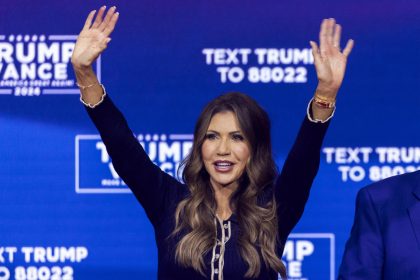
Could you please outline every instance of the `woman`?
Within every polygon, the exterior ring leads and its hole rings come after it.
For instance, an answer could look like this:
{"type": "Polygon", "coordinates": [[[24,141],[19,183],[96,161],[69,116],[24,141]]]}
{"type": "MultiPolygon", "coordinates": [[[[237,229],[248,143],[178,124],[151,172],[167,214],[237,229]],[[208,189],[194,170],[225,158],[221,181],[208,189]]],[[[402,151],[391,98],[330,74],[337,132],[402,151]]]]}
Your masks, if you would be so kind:
{"type": "Polygon", "coordinates": [[[101,7],[94,20],[96,10],[90,13],[77,41],[72,58],[72,62],[81,92],[81,100],[99,131],[118,173],[131,189],[144,208],[154,227],[158,249],[158,279],[277,279],[278,272],[286,278],[286,270],[280,259],[288,235],[301,216],[309,194],[310,187],[318,169],[321,144],[334,108],[336,95],[344,77],[346,61],[354,42],[349,41],[342,53],[339,48],[341,28],[333,19],[324,20],[321,27],[319,50],[316,42],[311,42],[319,83],[313,99],[296,141],[288,157],[281,174],[278,178],[271,152],[270,123],[266,112],[253,100],[244,94],[234,93],[223,95],[210,102],[202,112],[195,127],[193,147],[189,155],[183,163],[183,184],[163,172],[152,163],[130,130],[124,118],[106,94],[103,86],[98,81],[90,66],[106,47],[119,16],[115,7],[110,8],[104,17],[106,7],[101,7]]]}

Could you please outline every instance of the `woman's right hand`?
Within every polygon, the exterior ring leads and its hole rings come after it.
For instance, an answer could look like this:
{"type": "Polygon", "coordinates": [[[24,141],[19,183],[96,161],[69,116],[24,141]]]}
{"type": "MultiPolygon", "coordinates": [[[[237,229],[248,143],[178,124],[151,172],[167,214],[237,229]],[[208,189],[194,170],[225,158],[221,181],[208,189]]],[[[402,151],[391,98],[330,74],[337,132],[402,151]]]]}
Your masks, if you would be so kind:
{"type": "Polygon", "coordinates": [[[96,10],[90,12],[87,18],[84,26],[77,39],[72,56],[71,60],[73,67],[78,69],[90,67],[100,54],[106,49],[107,45],[111,39],[109,36],[114,29],[119,16],[115,6],[110,8],[104,18],[103,16],[107,6],[102,6],[99,10],[93,23],[92,22],[96,12],[96,10]]]}

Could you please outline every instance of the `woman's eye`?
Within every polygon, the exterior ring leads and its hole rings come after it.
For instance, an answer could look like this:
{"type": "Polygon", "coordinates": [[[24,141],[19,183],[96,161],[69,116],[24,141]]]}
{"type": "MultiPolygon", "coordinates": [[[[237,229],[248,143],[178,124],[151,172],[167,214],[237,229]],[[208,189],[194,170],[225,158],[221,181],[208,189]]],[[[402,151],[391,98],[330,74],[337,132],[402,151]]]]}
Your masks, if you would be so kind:
{"type": "Polygon", "coordinates": [[[216,138],[216,135],[212,133],[210,133],[206,134],[206,137],[204,138],[209,139],[211,140],[216,138]]]}
{"type": "Polygon", "coordinates": [[[232,137],[233,139],[239,141],[243,141],[244,139],[244,137],[242,135],[238,134],[234,134],[232,137]]]}

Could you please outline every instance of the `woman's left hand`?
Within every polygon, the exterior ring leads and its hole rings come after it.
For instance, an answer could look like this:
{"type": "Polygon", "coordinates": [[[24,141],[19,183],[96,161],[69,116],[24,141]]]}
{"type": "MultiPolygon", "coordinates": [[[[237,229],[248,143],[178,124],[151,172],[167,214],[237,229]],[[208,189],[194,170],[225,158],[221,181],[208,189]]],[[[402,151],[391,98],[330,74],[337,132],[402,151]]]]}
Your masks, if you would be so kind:
{"type": "Polygon", "coordinates": [[[320,42],[320,47],[313,41],[310,42],[314,58],[314,62],[318,79],[318,85],[316,95],[326,100],[335,100],[338,91],[342,83],[344,76],[348,57],[354,45],[353,39],[348,41],[343,51],[340,48],[341,26],[334,21],[336,20],[332,19],[324,19],[321,25],[319,38],[320,42]]]}

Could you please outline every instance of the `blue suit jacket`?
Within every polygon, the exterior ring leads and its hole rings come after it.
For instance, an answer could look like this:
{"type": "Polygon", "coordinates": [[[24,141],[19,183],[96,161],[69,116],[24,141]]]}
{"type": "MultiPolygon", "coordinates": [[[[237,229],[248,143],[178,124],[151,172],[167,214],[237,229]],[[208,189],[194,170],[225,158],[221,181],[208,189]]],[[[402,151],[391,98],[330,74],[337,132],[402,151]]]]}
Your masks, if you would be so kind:
{"type": "Polygon", "coordinates": [[[397,176],[375,183],[360,190],[357,197],[355,218],[350,237],[346,245],[345,251],[339,273],[339,279],[366,279],[373,280],[377,279],[420,280],[420,171],[411,173],[397,176]]]}

